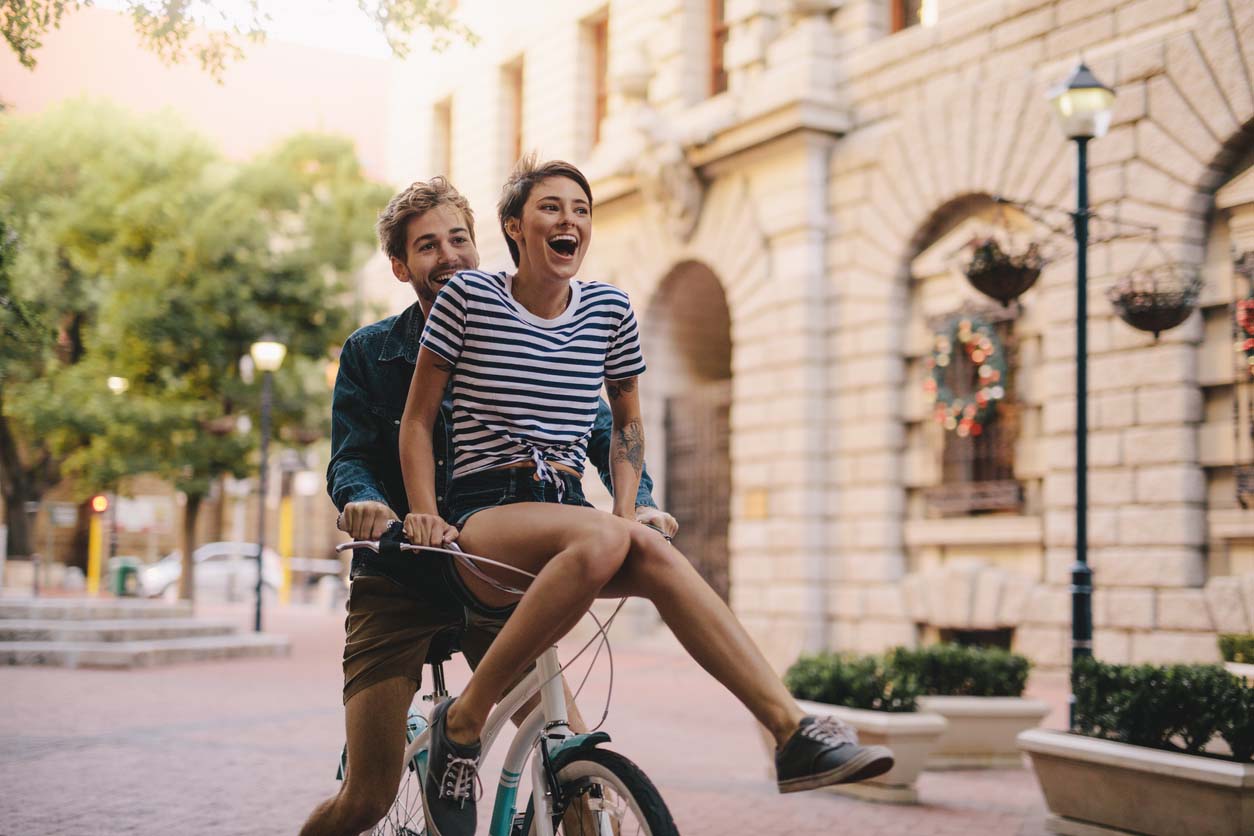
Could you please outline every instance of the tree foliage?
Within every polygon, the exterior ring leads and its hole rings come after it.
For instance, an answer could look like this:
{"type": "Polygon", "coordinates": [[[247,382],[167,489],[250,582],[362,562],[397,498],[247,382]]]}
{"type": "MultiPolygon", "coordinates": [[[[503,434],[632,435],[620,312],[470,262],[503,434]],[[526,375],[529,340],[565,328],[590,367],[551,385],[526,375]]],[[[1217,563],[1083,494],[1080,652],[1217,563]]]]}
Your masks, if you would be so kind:
{"type": "MultiPolygon", "coordinates": [[[[243,43],[264,41],[271,18],[266,0],[241,0],[232,4],[203,0],[125,0],[124,6],[131,17],[142,45],[168,63],[177,63],[192,57],[217,80],[227,65],[243,56],[243,43]]],[[[415,35],[422,30],[431,33],[435,49],[442,49],[455,39],[474,40],[474,34],[455,18],[456,0],[355,0],[359,11],[368,17],[385,38],[394,55],[404,58],[415,35]]],[[[67,15],[92,4],[91,0],[5,0],[0,6],[0,31],[22,64],[33,69],[37,62],[36,55],[48,33],[58,27],[67,15]]]]}
{"type": "Polygon", "coordinates": [[[158,473],[188,495],[191,514],[219,477],[255,474],[256,434],[236,431],[240,415],[256,416],[259,386],[241,379],[240,360],[255,339],[273,332],[289,345],[289,360],[276,376],[276,427],[320,428],[330,404],[320,367],[351,326],[343,299],[348,279],[372,251],[372,220],[389,191],[366,180],[349,139],[309,134],[295,136],[270,152],[243,164],[228,163],[198,137],[160,118],[142,121],[108,106],[78,102],[33,119],[0,118],[0,225],[9,230],[0,276],[0,327],[26,338],[5,341],[0,356],[0,427],[14,436],[25,468],[49,460],[85,494],[116,486],[125,475],[158,473]],[[108,376],[125,377],[130,388],[119,397],[105,386],[108,376]]]}

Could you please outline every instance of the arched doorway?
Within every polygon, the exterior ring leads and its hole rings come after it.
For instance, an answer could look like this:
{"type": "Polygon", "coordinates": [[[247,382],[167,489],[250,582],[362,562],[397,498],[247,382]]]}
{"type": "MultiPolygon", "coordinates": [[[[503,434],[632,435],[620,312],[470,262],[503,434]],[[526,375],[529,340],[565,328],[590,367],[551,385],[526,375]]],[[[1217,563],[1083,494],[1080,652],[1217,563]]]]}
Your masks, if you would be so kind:
{"type": "Polygon", "coordinates": [[[729,595],[730,449],[731,360],[730,317],[723,287],[717,276],[703,263],[688,261],[675,266],[659,285],[645,317],[644,342],[650,369],[643,386],[648,439],[661,439],[650,446],[665,453],[660,465],[652,468],[662,503],[681,525],[675,543],[725,601],[729,595]]]}

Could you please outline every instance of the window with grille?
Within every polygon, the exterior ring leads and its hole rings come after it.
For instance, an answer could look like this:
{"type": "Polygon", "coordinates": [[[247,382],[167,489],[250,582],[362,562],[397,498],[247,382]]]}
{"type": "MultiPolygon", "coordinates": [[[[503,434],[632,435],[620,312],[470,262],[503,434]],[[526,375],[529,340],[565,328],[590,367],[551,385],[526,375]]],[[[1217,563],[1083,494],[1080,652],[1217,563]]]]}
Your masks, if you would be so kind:
{"type": "Polygon", "coordinates": [[[890,32],[895,33],[916,25],[920,24],[922,20],[922,12],[923,0],[889,0],[890,6],[890,32]]]}
{"type": "Polygon", "coordinates": [[[726,20],[725,9],[725,0],[710,0],[710,96],[717,95],[728,90],[728,78],[725,62],[725,52],[729,34],[729,27],[726,20]]]}
{"type": "Polygon", "coordinates": [[[592,48],[592,73],[594,98],[592,120],[592,145],[597,144],[601,138],[602,124],[607,114],[608,96],[608,49],[609,45],[608,16],[604,16],[587,24],[589,40],[592,48]]]}
{"type": "Polygon", "coordinates": [[[506,167],[507,172],[522,157],[524,150],[524,115],[525,109],[524,86],[524,59],[520,58],[502,67],[503,117],[507,156],[506,167]]]}
{"type": "Polygon", "coordinates": [[[435,173],[451,178],[452,174],[452,155],[453,141],[452,118],[452,104],[451,99],[445,99],[435,104],[433,111],[432,164],[435,173]]]}

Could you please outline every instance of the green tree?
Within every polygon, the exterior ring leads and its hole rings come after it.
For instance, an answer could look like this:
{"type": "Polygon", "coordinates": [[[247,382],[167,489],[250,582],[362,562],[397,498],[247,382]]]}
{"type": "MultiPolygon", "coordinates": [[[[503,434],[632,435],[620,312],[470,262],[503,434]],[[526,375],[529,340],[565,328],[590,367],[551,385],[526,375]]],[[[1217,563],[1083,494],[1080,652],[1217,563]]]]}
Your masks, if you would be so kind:
{"type": "MultiPolygon", "coordinates": [[[[227,9],[210,0],[126,0],[125,5],[143,45],[170,64],[194,57],[214,78],[220,78],[225,66],[242,57],[242,42],[263,42],[272,19],[265,0],[250,0],[227,9]]],[[[386,39],[393,54],[403,59],[416,32],[429,31],[434,37],[434,47],[441,49],[454,39],[474,40],[474,35],[455,18],[456,0],[355,0],[359,11],[370,19],[386,39]]],[[[48,32],[59,27],[65,16],[92,4],[91,0],[4,0],[0,5],[0,32],[23,65],[33,69],[37,64],[36,54],[48,32]]]]}
{"type": "Polygon", "coordinates": [[[214,157],[208,145],[192,135],[138,122],[112,107],[74,101],[37,119],[0,118],[0,223],[5,229],[3,312],[5,338],[0,348],[0,479],[13,552],[29,553],[31,547],[23,507],[59,481],[63,456],[87,442],[87,436],[75,433],[75,423],[22,422],[20,411],[42,396],[42,389],[85,359],[94,314],[121,265],[143,258],[159,231],[142,219],[159,213],[158,184],[191,181],[214,157]]]}
{"type": "MultiPolygon", "coordinates": [[[[27,439],[40,438],[62,473],[90,492],[137,473],[159,473],[186,495],[181,542],[185,560],[183,596],[191,597],[195,520],[213,482],[228,474],[239,478],[255,472],[256,434],[235,431],[239,416],[256,414],[259,387],[242,380],[238,364],[254,340],[271,332],[289,344],[289,359],[277,377],[276,428],[298,429],[304,438],[322,426],[330,403],[320,368],[352,324],[341,301],[349,277],[373,251],[372,219],[389,192],[365,179],[350,141],[336,137],[300,134],[245,165],[232,165],[208,153],[189,169],[149,170],[145,188],[105,216],[103,237],[122,241],[100,273],[78,360],[58,366],[55,374],[31,374],[6,409],[27,439]],[[112,396],[103,383],[110,374],[126,377],[130,385],[124,396],[112,396]]],[[[160,133],[168,156],[182,160],[195,156],[187,138],[160,133]]],[[[31,229],[58,223],[60,206],[53,206],[31,229]]],[[[35,274],[16,271],[29,284],[39,282],[35,274]]]]}

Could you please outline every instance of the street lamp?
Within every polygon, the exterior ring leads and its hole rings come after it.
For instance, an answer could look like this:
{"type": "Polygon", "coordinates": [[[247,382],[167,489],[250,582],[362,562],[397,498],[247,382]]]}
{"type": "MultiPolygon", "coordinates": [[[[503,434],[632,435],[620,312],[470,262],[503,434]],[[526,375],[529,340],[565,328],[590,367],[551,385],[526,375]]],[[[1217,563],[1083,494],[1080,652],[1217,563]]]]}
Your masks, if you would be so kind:
{"type": "Polygon", "coordinates": [[[272,393],[272,374],[280,368],[285,356],[287,347],[272,336],[268,335],[252,344],[249,353],[256,368],[262,372],[262,396],[260,416],[260,468],[259,483],[260,495],[258,520],[257,571],[255,615],[255,631],[260,632],[262,628],[263,554],[264,549],[268,464],[267,460],[270,429],[270,417],[272,393]]]}
{"type": "Polygon", "coordinates": [[[1076,242],[1077,296],[1076,337],[1077,359],[1076,406],[1076,561],[1072,568],[1072,692],[1069,698],[1069,726],[1075,726],[1074,670],[1078,658],[1092,655],[1092,575],[1087,559],[1087,258],[1089,210],[1088,199],[1087,145],[1090,140],[1103,136],[1109,128],[1114,97],[1114,91],[1100,83],[1085,64],[1081,63],[1067,80],[1050,92],[1050,98],[1064,134],[1076,143],[1078,162],[1077,189],[1077,209],[1073,216],[1076,242]]]}

